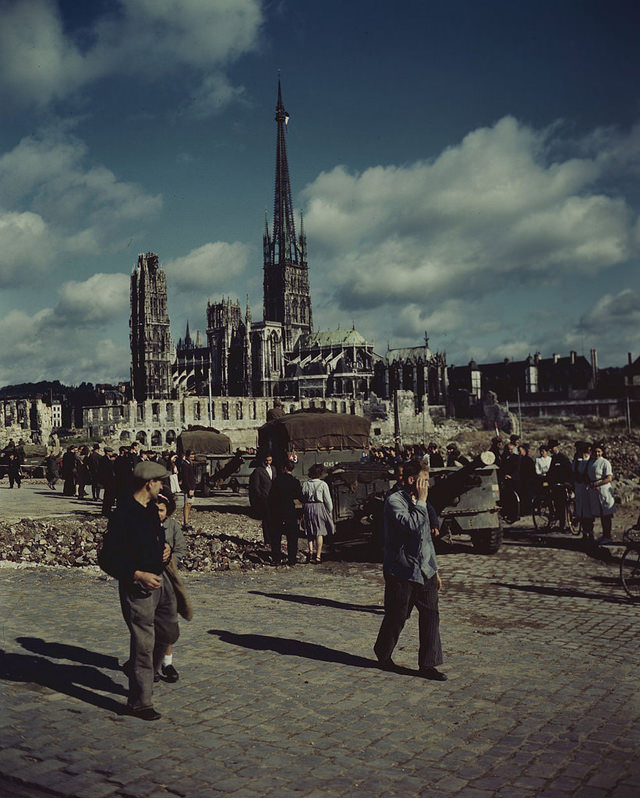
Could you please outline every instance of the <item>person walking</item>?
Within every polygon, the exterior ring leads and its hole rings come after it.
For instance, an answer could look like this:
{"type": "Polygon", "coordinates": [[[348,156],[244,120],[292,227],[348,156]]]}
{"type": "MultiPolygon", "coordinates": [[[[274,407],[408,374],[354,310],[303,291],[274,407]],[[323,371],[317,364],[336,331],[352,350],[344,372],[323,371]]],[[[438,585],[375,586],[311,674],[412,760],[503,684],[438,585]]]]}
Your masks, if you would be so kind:
{"type": "Polygon", "coordinates": [[[430,527],[427,508],[429,473],[427,464],[423,461],[413,461],[405,465],[403,480],[404,488],[392,493],[386,498],[383,511],[385,536],[385,550],[383,568],[385,582],[384,617],[373,649],[382,670],[399,670],[391,658],[400,634],[415,605],[418,611],[419,636],[418,675],[429,680],[446,681],[447,675],[436,668],[443,662],[439,626],[438,595],[442,587],[430,527]]]}
{"type": "Polygon", "coordinates": [[[271,532],[271,547],[273,563],[276,565],[285,560],[282,554],[282,535],[286,535],[287,545],[287,556],[286,561],[289,566],[295,566],[297,562],[298,540],[299,531],[298,518],[295,501],[304,502],[300,480],[293,476],[294,464],[289,458],[284,463],[282,472],[276,475],[273,481],[269,495],[269,502],[272,525],[271,532]]]}
{"type": "Polygon", "coordinates": [[[20,462],[14,450],[9,453],[9,460],[7,466],[7,471],[9,483],[9,487],[13,489],[15,483],[19,489],[21,486],[22,474],[20,462]]]}
{"type": "Polygon", "coordinates": [[[154,675],[159,669],[169,645],[173,645],[179,637],[176,595],[164,568],[171,555],[171,549],[166,543],[156,504],[166,472],[162,466],[149,462],[139,462],[133,473],[133,493],[122,496],[110,518],[99,559],[102,569],[118,579],[121,610],[130,634],[130,657],[122,667],[129,680],[127,711],[135,717],[147,721],[157,720],[162,716],[153,708],[153,693],[154,675]]]}
{"type": "Polygon", "coordinates": [[[60,477],[60,454],[52,451],[46,458],[46,477],[47,483],[50,489],[55,490],[56,488],[56,484],[60,477]]]}
{"type": "Polygon", "coordinates": [[[180,463],[180,482],[184,498],[183,507],[183,525],[182,529],[185,531],[190,531],[194,528],[189,524],[190,513],[195,493],[196,484],[196,477],[193,464],[195,459],[195,453],[190,449],[185,451],[183,458],[180,463]]]}
{"type": "Polygon", "coordinates": [[[250,505],[256,516],[262,523],[263,539],[266,544],[271,545],[271,507],[269,501],[269,496],[273,481],[277,473],[273,461],[272,454],[266,454],[260,463],[252,472],[249,481],[249,497],[250,505]]]}
{"type": "Polygon", "coordinates": [[[99,501],[100,497],[100,490],[99,471],[102,458],[100,454],[100,444],[95,443],[88,457],[88,467],[92,492],[92,499],[95,501],[99,501]]]}
{"type": "Polygon", "coordinates": [[[334,522],[332,518],[333,504],[327,483],[321,478],[325,470],[323,464],[315,464],[308,469],[309,480],[303,484],[302,489],[304,504],[304,519],[306,535],[308,542],[308,561],[318,564],[322,562],[322,550],[324,537],[335,532],[334,522]]]}
{"type": "MultiPolygon", "coordinates": [[[[160,494],[156,501],[157,510],[165,535],[165,543],[169,546],[177,568],[181,559],[187,552],[186,542],[180,525],[173,516],[176,506],[172,499],[160,494]]],[[[165,654],[159,670],[154,677],[154,681],[161,679],[170,683],[176,683],[179,679],[179,674],[173,663],[173,645],[169,645],[165,654]]]]}

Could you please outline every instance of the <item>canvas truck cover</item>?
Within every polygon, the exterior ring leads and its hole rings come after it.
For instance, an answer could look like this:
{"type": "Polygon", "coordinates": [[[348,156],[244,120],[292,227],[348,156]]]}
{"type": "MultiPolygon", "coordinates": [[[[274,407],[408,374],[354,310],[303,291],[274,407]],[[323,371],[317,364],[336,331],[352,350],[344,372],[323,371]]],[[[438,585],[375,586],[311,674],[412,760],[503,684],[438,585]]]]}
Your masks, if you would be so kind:
{"type": "Polygon", "coordinates": [[[259,443],[261,447],[284,450],[311,451],[318,449],[350,449],[367,448],[370,429],[370,421],[362,417],[349,414],[340,414],[328,411],[298,411],[269,422],[259,429],[259,443]]]}
{"type": "Polygon", "coordinates": [[[198,429],[184,431],[177,437],[177,449],[180,454],[190,449],[197,454],[231,454],[231,441],[229,437],[215,430],[198,429]]]}

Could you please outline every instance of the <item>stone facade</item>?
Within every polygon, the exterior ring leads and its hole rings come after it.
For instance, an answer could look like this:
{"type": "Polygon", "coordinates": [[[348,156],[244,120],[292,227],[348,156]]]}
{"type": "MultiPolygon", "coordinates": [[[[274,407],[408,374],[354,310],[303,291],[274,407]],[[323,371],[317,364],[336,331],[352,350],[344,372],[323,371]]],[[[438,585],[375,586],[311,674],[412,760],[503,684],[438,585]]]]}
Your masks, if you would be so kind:
{"type": "MultiPolygon", "coordinates": [[[[186,396],[179,400],[128,402],[122,404],[84,408],[84,434],[89,439],[100,439],[117,446],[135,440],[140,440],[143,446],[159,450],[175,448],[176,436],[190,425],[212,426],[231,437],[233,447],[255,447],[257,443],[257,429],[267,421],[267,411],[274,406],[274,400],[266,398],[234,397],[204,397],[186,396]]],[[[395,403],[372,396],[368,398],[301,399],[282,402],[287,413],[300,409],[323,408],[336,412],[363,415],[371,420],[371,441],[376,444],[392,444],[397,437],[404,443],[422,442],[434,428],[428,412],[416,414],[412,392],[399,391],[395,403]]]]}
{"type": "Polygon", "coordinates": [[[40,444],[47,443],[53,431],[61,425],[56,423],[58,418],[62,418],[60,402],[54,403],[53,407],[48,405],[41,399],[19,398],[21,399],[0,399],[0,449],[4,448],[12,438],[16,444],[21,439],[26,443],[40,444]]]}
{"type": "Polygon", "coordinates": [[[131,365],[131,383],[133,395],[137,402],[149,399],[168,399],[172,393],[171,366],[172,359],[170,327],[167,305],[167,290],[165,273],[159,268],[158,256],[154,253],[140,254],[131,275],[131,287],[130,291],[131,305],[130,327],[131,365]]]}

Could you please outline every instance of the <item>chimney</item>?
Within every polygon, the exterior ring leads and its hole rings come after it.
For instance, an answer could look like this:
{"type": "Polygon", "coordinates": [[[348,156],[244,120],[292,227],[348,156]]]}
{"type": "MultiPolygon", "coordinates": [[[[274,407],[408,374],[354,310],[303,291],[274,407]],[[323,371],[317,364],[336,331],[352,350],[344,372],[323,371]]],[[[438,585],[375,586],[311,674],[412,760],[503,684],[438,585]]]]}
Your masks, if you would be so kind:
{"type": "Polygon", "coordinates": [[[597,352],[595,348],[592,348],[590,351],[592,372],[593,378],[593,384],[595,388],[597,384],[598,374],[598,365],[597,352]]]}
{"type": "Polygon", "coordinates": [[[558,360],[558,355],[557,353],[553,353],[552,356],[554,364],[557,364],[558,360]]]}
{"type": "Polygon", "coordinates": [[[575,365],[576,361],[577,352],[573,350],[571,350],[570,353],[570,361],[571,365],[575,365]]]}
{"type": "Polygon", "coordinates": [[[628,352],[628,365],[632,365],[633,361],[632,357],[632,353],[630,352],[628,352]]]}

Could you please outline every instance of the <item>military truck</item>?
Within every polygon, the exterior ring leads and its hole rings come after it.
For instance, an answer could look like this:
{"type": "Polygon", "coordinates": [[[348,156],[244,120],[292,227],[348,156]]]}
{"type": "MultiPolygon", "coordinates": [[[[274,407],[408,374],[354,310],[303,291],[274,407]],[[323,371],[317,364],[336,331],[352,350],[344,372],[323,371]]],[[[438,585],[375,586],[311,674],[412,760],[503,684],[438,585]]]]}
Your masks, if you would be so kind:
{"type": "Polygon", "coordinates": [[[198,426],[190,426],[187,430],[178,435],[176,443],[177,452],[180,456],[189,449],[195,453],[194,468],[197,483],[196,492],[206,497],[210,495],[214,474],[226,466],[230,460],[234,459],[231,452],[231,442],[230,438],[214,428],[198,426]]]}
{"type": "Polygon", "coordinates": [[[286,458],[293,456],[297,457],[296,474],[305,478],[311,465],[322,463],[328,470],[340,462],[359,462],[369,443],[370,421],[363,417],[351,414],[343,414],[321,409],[306,409],[287,414],[266,423],[258,431],[259,452],[263,453],[268,452],[272,454],[276,467],[280,467],[286,458]]]}

